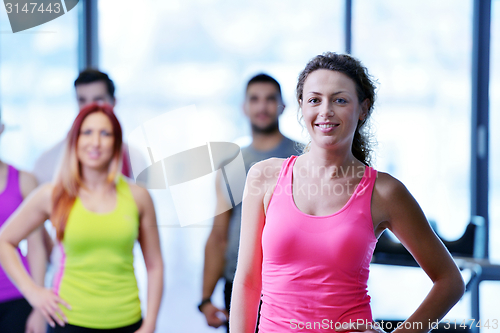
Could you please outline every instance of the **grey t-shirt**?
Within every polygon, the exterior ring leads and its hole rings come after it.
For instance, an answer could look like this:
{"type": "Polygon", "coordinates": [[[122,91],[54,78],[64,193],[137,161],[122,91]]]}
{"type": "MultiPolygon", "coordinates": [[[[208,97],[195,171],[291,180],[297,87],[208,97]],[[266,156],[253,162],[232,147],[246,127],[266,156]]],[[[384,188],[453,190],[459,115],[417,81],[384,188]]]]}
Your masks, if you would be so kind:
{"type": "Polygon", "coordinates": [[[38,184],[42,184],[54,181],[54,177],[63,154],[66,142],[64,139],[55,145],[50,149],[46,151],[36,160],[33,172],[37,180],[38,184]]]}
{"type": "MultiPolygon", "coordinates": [[[[241,210],[242,204],[240,203],[233,208],[230,220],[228,234],[228,242],[225,257],[226,261],[224,271],[224,277],[227,281],[232,282],[235,274],[236,268],[240,236],[241,218],[241,210]]],[[[268,151],[261,151],[254,149],[252,145],[250,145],[241,149],[242,155],[247,173],[252,165],[258,162],[272,157],[283,158],[287,158],[292,155],[300,155],[300,149],[297,145],[301,145],[285,137],[276,148],[268,151]]]]}

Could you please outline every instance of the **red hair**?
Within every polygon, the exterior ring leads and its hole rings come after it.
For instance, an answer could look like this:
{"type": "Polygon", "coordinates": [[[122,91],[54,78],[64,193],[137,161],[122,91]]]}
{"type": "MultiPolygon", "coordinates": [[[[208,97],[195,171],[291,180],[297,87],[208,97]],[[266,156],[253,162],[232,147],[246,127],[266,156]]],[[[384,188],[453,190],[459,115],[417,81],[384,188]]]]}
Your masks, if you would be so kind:
{"type": "Polygon", "coordinates": [[[107,180],[109,183],[117,181],[121,169],[122,133],[121,126],[110,105],[93,103],[81,109],[67,135],[65,151],[58,170],[52,195],[52,211],[50,219],[56,229],[57,239],[62,242],[68,217],[79,191],[80,187],[84,187],[82,176],[81,164],[77,156],[76,150],[82,124],[86,117],[93,113],[100,112],[107,116],[112,125],[114,138],[113,155],[108,167],[108,175],[107,180]]]}

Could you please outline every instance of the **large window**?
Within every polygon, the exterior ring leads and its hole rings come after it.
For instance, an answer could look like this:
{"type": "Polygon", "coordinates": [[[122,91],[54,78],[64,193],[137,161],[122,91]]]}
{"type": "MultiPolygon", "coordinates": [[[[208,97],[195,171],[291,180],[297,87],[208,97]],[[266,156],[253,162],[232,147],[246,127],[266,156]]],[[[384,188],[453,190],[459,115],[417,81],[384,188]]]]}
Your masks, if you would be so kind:
{"type": "MultiPolygon", "coordinates": [[[[489,94],[490,108],[490,158],[489,175],[490,179],[489,214],[489,241],[490,259],[500,262],[500,175],[498,171],[500,168],[500,62],[500,0],[492,0],[491,23],[491,38],[490,61],[490,89],[489,94]]],[[[494,282],[483,282],[480,289],[481,301],[481,309],[482,317],[487,318],[493,318],[498,317],[498,309],[493,302],[493,298],[500,294],[500,283],[496,281],[494,282]],[[488,296],[491,300],[488,303],[488,296]]]]}
{"type": "MultiPolygon", "coordinates": [[[[403,182],[419,203],[429,220],[435,222],[439,234],[448,239],[456,239],[462,235],[470,215],[470,143],[472,12],[472,0],[453,0],[439,1],[355,0],[353,4],[353,55],[360,58],[379,82],[378,97],[373,118],[373,126],[377,142],[375,167],[379,170],[388,172],[403,182]]],[[[373,313],[376,318],[405,318],[415,310],[433,284],[422,270],[374,265],[372,270],[370,291],[373,297],[373,313]],[[401,306],[400,298],[405,298],[405,305],[401,306]]],[[[468,302],[461,302],[449,313],[448,318],[469,318],[468,302]]]]}
{"type": "Polygon", "coordinates": [[[78,73],[77,62],[77,10],[73,10],[54,20],[22,32],[12,33],[6,11],[2,7],[0,14],[0,88],[2,99],[2,120],[6,125],[6,130],[0,141],[0,158],[26,170],[31,170],[37,157],[44,151],[63,138],[68,130],[75,116],[77,108],[74,96],[73,82],[78,73]]]}
{"type": "Polygon", "coordinates": [[[375,135],[378,141],[376,166],[381,170],[388,171],[404,183],[420,204],[429,220],[435,221],[440,234],[449,239],[457,238],[462,234],[470,216],[470,145],[472,1],[468,0],[452,1],[404,1],[384,0],[378,1],[356,0],[353,14],[353,54],[360,57],[380,83],[374,122],[375,135]]]}
{"type": "Polygon", "coordinates": [[[500,96],[498,92],[500,91],[500,1],[494,0],[492,3],[491,41],[490,62],[490,90],[489,94],[490,102],[490,171],[490,243],[490,258],[500,261],[500,242],[494,240],[500,239],[500,174],[496,171],[500,169],[500,96]]]}

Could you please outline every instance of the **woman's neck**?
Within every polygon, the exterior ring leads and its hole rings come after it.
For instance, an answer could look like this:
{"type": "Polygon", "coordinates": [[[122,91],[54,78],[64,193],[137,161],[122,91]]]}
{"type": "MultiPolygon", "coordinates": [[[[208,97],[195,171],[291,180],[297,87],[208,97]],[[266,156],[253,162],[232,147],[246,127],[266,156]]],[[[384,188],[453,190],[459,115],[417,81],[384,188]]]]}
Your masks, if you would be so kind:
{"type": "Polygon", "coordinates": [[[333,149],[323,149],[316,146],[312,145],[308,153],[309,157],[309,161],[314,165],[312,166],[319,169],[317,170],[325,170],[328,174],[328,178],[341,177],[353,174],[356,169],[361,167],[364,171],[364,164],[355,158],[350,149],[343,148],[333,149]]]}
{"type": "Polygon", "coordinates": [[[108,172],[107,168],[103,170],[100,170],[88,168],[82,166],[82,180],[85,188],[91,191],[104,189],[110,186],[107,180],[108,176],[108,172]]]}

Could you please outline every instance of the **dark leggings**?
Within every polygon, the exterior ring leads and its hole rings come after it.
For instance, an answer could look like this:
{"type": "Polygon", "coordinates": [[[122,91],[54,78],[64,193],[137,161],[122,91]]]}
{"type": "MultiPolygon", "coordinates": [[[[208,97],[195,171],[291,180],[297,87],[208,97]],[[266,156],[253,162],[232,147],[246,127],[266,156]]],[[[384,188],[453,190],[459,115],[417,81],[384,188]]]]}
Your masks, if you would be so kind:
{"type": "Polygon", "coordinates": [[[25,331],[26,322],[27,318],[31,312],[32,308],[28,302],[23,298],[17,299],[0,303],[0,332],[19,333],[24,333],[25,331]]]}
{"type": "Polygon", "coordinates": [[[133,333],[139,329],[142,323],[142,319],[134,324],[127,326],[118,328],[110,329],[96,329],[88,328],[67,324],[63,327],[56,324],[56,327],[54,328],[49,327],[48,333],[89,333],[93,332],[120,333],[133,333]]]}

